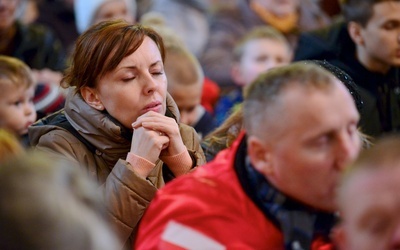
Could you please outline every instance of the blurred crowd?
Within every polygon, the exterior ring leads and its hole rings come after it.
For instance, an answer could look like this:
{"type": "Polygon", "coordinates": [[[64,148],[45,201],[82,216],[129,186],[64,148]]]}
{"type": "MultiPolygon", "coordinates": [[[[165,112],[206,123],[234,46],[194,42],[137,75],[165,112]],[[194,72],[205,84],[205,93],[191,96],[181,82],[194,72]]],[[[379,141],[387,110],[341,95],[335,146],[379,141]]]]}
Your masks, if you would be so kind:
{"type": "Polygon", "coordinates": [[[1,249],[315,249],[396,249],[400,248],[400,196],[396,193],[400,163],[400,1],[395,0],[0,0],[0,215],[1,249]]]}

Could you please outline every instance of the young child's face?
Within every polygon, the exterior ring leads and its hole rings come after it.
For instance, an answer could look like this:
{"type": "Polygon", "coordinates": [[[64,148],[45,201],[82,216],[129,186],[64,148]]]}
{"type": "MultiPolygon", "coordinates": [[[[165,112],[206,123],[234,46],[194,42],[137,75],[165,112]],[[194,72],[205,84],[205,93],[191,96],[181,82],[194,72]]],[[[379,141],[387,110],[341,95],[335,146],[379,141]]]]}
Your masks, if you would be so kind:
{"type": "Polygon", "coordinates": [[[33,102],[34,90],[34,86],[27,88],[24,86],[18,86],[7,84],[3,84],[1,93],[0,94],[0,127],[7,129],[12,132],[18,135],[23,135],[27,133],[30,125],[36,121],[36,113],[35,108],[33,102]]]}
{"type": "Polygon", "coordinates": [[[192,126],[198,121],[198,111],[197,107],[200,106],[202,90],[201,87],[201,83],[196,84],[188,86],[180,86],[176,88],[170,89],[170,93],[177,105],[179,109],[180,113],[180,122],[192,126]]]}
{"type": "Polygon", "coordinates": [[[279,41],[265,38],[250,41],[244,46],[243,55],[241,59],[238,63],[235,63],[232,69],[232,75],[234,80],[237,85],[241,86],[245,86],[249,84],[258,77],[259,74],[268,70],[275,67],[285,65],[291,62],[292,58],[292,54],[290,50],[287,45],[279,41]]]}

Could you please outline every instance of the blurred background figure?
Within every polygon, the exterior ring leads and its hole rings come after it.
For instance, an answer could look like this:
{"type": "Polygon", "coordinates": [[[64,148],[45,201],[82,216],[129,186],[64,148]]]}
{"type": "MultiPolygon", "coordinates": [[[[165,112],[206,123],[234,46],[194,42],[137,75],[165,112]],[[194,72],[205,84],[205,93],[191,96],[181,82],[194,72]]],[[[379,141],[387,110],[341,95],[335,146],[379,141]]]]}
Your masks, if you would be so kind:
{"type": "Polygon", "coordinates": [[[89,27],[102,21],[113,19],[122,19],[130,23],[135,23],[137,16],[137,11],[136,0],[75,0],[74,7],[76,22],[77,29],[79,33],[82,33],[88,29],[89,27]]]}
{"type": "Polygon", "coordinates": [[[326,60],[348,73],[358,86],[365,107],[361,113],[360,127],[364,133],[376,138],[389,133],[398,133],[400,129],[400,17],[400,2],[396,0],[347,0],[341,2],[342,11],[341,16],[331,25],[325,28],[301,34],[295,54],[295,60],[313,59],[326,60]]]}
{"type": "Polygon", "coordinates": [[[254,28],[245,33],[241,39],[236,43],[232,53],[232,62],[231,66],[232,86],[234,86],[230,91],[222,95],[221,96],[215,107],[215,120],[217,125],[222,124],[225,119],[232,113],[235,106],[243,101],[242,89],[248,85],[262,73],[272,68],[288,64],[292,61],[292,50],[288,41],[282,33],[270,26],[262,25],[254,28]]]}
{"type": "Polygon", "coordinates": [[[396,136],[380,138],[373,147],[361,153],[357,160],[348,169],[345,173],[338,188],[338,204],[341,218],[341,222],[336,231],[335,236],[337,245],[339,250],[374,250],[378,249],[383,250],[400,249],[400,195],[399,191],[400,187],[400,138],[396,136]]]}
{"type": "MultiPolygon", "coordinates": [[[[18,21],[24,25],[29,26],[40,26],[44,28],[46,32],[51,32],[54,37],[60,42],[65,59],[67,57],[68,53],[71,49],[73,43],[79,34],[76,31],[73,11],[73,4],[74,0],[18,0],[19,2],[17,10],[15,15],[18,21]]],[[[62,69],[54,72],[47,70],[49,69],[38,71],[34,70],[37,78],[43,82],[51,82],[55,85],[59,86],[59,80],[62,78],[61,71],[66,67],[63,65],[62,69]]],[[[66,59],[62,62],[65,64],[66,59]]]]}
{"type": "Polygon", "coordinates": [[[13,157],[22,154],[24,151],[24,149],[20,143],[17,137],[12,133],[11,133],[7,130],[0,128],[0,164],[13,157]]]}
{"type": "Polygon", "coordinates": [[[44,25],[52,29],[55,34],[60,40],[66,53],[70,55],[73,45],[79,34],[76,27],[74,9],[74,0],[30,0],[37,3],[38,16],[34,22],[44,25]]]}
{"type": "Polygon", "coordinates": [[[285,35],[293,47],[296,47],[298,32],[303,31],[312,30],[326,26],[330,23],[330,17],[323,11],[322,11],[316,1],[310,0],[290,0],[286,1],[276,0],[238,0],[222,5],[217,2],[217,7],[211,12],[210,23],[210,32],[209,39],[204,52],[201,58],[201,63],[204,68],[206,76],[210,78],[223,88],[228,88],[232,86],[232,77],[230,73],[230,67],[233,60],[232,50],[236,41],[247,31],[257,26],[264,25],[268,25],[274,27],[285,35]]]}
{"type": "Polygon", "coordinates": [[[201,105],[201,99],[204,80],[204,74],[199,62],[191,52],[184,47],[174,43],[166,44],[165,74],[166,73],[168,81],[168,91],[175,101],[179,109],[180,115],[180,122],[192,126],[196,131],[201,139],[208,134],[211,130],[215,128],[213,116],[201,105]]]}
{"type": "Polygon", "coordinates": [[[64,250],[70,249],[81,250],[116,250],[121,249],[121,245],[112,231],[106,219],[103,206],[95,184],[79,168],[64,160],[51,160],[46,155],[30,153],[26,155],[20,155],[0,165],[0,232],[1,236],[0,249],[24,249],[39,250],[43,249],[64,250]]]}
{"type": "Polygon", "coordinates": [[[21,13],[23,7],[27,0],[11,0],[9,1],[0,1],[0,55],[5,55],[15,57],[21,60],[31,68],[34,74],[34,78],[36,83],[35,96],[34,100],[37,112],[39,117],[43,116],[62,108],[64,104],[64,98],[60,90],[59,86],[62,75],[61,72],[65,66],[65,54],[61,43],[47,27],[36,24],[24,24],[16,17],[20,17],[21,13]]]}
{"type": "Polygon", "coordinates": [[[166,26],[174,30],[176,34],[184,43],[187,47],[196,57],[200,57],[209,38],[209,25],[208,21],[209,15],[208,10],[209,6],[207,1],[203,0],[152,0],[153,3],[149,9],[149,11],[157,13],[165,20],[166,26]]]}
{"type": "Polygon", "coordinates": [[[339,0],[317,0],[317,1],[321,7],[321,9],[331,17],[334,18],[338,17],[340,14],[341,9],[340,6],[339,0]]]}

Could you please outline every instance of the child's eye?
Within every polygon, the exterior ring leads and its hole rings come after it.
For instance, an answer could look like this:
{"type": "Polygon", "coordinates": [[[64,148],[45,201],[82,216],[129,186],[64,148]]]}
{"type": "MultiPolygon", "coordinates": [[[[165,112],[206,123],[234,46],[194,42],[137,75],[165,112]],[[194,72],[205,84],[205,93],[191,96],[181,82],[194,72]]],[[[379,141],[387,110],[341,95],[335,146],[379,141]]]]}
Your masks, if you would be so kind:
{"type": "Polygon", "coordinates": [[[17,101],[13,103],[13,105],[18,106],[20,106],[22,102],[21,101],[17,101]]]}

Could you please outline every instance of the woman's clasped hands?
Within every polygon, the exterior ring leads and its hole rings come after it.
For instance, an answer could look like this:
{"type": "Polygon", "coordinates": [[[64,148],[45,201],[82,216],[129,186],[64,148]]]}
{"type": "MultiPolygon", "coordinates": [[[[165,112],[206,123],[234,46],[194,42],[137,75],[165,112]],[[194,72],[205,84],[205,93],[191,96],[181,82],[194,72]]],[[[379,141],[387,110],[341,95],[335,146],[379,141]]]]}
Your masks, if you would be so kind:
{"type": "Polygon", "coordinates": [[[149,111],[138,118],[132,125],[133,130],[134,130],[130,152],[151,162],[154,163],[160,158],[178,155],[187,150],[182,140],[177,122],[172,118],[166,116],[153,111],[149,111]]]}

